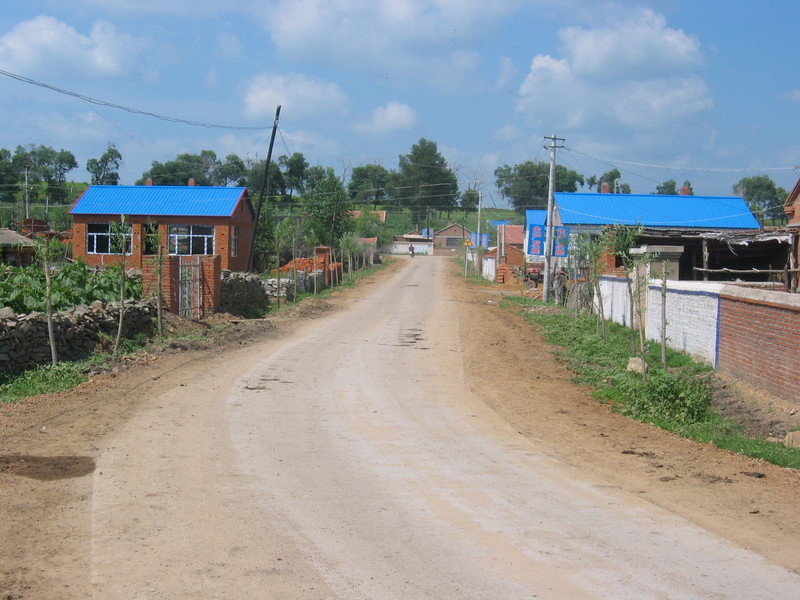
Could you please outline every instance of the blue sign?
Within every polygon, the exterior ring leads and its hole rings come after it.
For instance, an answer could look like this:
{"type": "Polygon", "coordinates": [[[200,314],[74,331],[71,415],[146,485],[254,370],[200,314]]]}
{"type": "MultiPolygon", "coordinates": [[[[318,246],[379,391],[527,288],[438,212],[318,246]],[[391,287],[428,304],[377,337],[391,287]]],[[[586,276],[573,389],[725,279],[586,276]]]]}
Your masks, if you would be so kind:
{"type": "MultiPolygon", "coordinates": [[[[528,249],[527,254],[535,256],[543,256],[545,253],[546,229],[543,225],[530,225],[528,232],[528,249]]],[[[552,256],[559,257],[569,257],[568,247],[569,231],[569,227],[554,227],[554,235],[552,256]]]]}
{"type": "Polygon", "coordinates": [[[472,231],[469,235],[470,242],[473,247],[478,247],[489,248],[489,241],[490,237],[488,233],[480,233],[480,242],[478,242],[478,234],[472,231]]]}

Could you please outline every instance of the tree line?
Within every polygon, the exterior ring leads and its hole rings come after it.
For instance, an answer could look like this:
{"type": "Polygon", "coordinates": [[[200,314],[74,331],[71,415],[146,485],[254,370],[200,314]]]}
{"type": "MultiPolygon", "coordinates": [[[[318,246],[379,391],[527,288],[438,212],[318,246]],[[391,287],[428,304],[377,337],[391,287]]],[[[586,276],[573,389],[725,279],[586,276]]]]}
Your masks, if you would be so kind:
{"type": "MultiPolygon", "coordinates": [[[[450,214],[453,210],[475,211],[480,197],[476,189],[459,190],[457,169],[448,164],[435,142],[422,138],[405,154],[399,155],[397,168],[391,169],[377,163],[352,167],[346,185],[330,166],[310,165],[301,152],[280,156],[269,165],[267,198],[277,211],[308,207],[310,199],[333,193],[332,188],[342,187],[347,202],[354,205],[408,211],[413,226],[424,227],[430,212],[450,214]]],[[[67,175],[79,166],[71,151],[32,144],[10,151],[0,147],[0,203],[6,205],[24,200],[33,205],[57,206],[71,203],[86,185],[67,181],[67,175]]],[[[154,185],[186,185],[190,179],[200,186],[244,186],[258,191],[265,176],[265,161],[244,159],[233,153],[221,158],[211,149],[196,153],[183,153],[165,162],[154,161],[135,183],[140,186],[150,179],[154,185]]],[[[521,215],[527,209],[546,208],[549,182],[549,164],[541,161],[527,161],[516,165],[504,164],[494,170],[495,184],[501,196],[521,215]]],[[[743,197],[760,220],[783,220],[782,208],[788,193],[767,175],[741,178],[733,187],[732,192],[743,197]]],[[[600,192],[607,183],[610,193],[631,193],[630,185],[622,181],[621,173],[616,167],[600,175],[587,176],[558,164],[555,169],[555,192],[575,192],[581,189],[600,192]]],[[[114,185],[119,183],[120,152],[111,143],[99,157],[89,159],[85,166],[91,185],[114,185]]],[[[675,180],[668,180],[655,187],[654,194],[679,194],[680,190],[675,180]]],[[[691,183],[685,180],[682,187],[693,195],[691,183]]]]}

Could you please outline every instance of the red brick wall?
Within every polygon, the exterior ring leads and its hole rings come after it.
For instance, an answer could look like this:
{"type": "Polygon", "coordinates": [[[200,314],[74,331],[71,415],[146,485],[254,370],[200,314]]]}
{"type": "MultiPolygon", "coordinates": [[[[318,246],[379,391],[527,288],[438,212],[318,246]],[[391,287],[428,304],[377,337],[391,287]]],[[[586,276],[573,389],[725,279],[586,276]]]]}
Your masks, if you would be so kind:
{"type": "MultiPolygon", "coordinates": [[[[222,268],[232,270],[245,270],[248,255],[253,237],[254,225],[248,209],[242,202],[231,218],[209,217],[159,217],[153,220],[158,226],[162,247],[167,254],[168,225],[172,224],[191,225],[215,225],[215,253],[220,256],[222,268]],[[231,256],[231,229],[234,225],[239,227],[237,256],[231,256]]],[[[81,259],[88,265],[101,267],[119,264],[121,256],[110,254],[86,254],[86,224],[92,223],[119,222],[119,218],[111,216],[97,216],[75,215],[73,219],[72,242],[72,257],[81,259]]],[[[133,237],[133,253],[126,257],[126,268],[141,268],[143,260],[144,228],[150,220],[140,216],[125,217],[131,225],[133,237]]]]}
{"type": "MultiPolygon", "coordinates": [[[[208,256],[162,256],[162,300],[164,309],[172,313],[178,314],[180,310],[180,264],[199,263],[200,287],[200,306],[195,307],[194,318],[206,318],[217,312],[220,303],[221,285],[221,259],[218,255],[208,256]]],[[[146,297],[155,296],[158,285],[157,258],[152,256],[147,256],[143,258],[142,273],[143,292],[146,297]]]]}
{"type": "Polygon", "coordinates": [[[720,295],[718,367],[720,371],[745,380],[769,393],[793,401],[800,401],[800,308],[783,306],[763,301],[720,295]]]}

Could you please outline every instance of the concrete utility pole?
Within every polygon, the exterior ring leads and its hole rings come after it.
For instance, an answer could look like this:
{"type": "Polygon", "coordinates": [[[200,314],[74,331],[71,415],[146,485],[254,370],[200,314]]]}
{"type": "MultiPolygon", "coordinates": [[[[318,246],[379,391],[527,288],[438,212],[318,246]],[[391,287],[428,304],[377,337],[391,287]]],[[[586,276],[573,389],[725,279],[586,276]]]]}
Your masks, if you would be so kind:
{"type": "Polygon", "coordinates": [[[550,144],[543,147],[551,150],[547,213],[547,221],[545,241],[545,255],[544,291],[543,298],[544,302],[549,302],[551,282],[551,271],[553,236],[553,218],[554,202],[555,180],[555,170],[556,152],[557,148],[563,148],[564,138],[558,138],[555,134],[551,136],[545,136],[544,140],[550,140],[550,144]]]}

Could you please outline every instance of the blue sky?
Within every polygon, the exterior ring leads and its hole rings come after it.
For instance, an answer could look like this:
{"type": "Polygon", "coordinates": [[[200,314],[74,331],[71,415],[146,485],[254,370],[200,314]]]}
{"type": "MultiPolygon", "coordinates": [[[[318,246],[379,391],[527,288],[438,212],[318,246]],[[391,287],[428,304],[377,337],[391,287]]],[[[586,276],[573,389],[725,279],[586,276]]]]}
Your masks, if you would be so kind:
{"type": "Polygon", "coordinates": [[[258,131],[189,126],[98,105],[0,75],[0,148],[34,143],[72,150],[81,165],[67,177],[87,180],[86,159],[100,156],[110,142],[123,154],[122,183],[131,184],[155,161],[165,162],[180,153],[213,149],[221,158],[232,152],[244,158],[265,158],[276,104],[283,105],[274,156],[302,152],[310,163],[331,166],[345,178],[353,167],[375,162],[392,169],[420,138],[432,139],[457,173],[461,187],[479,186],[488,204],[502,205],[493,177],[495,167],[548,158],[543,136],[555,134],[566,139],[557,161],[587,176],[618,168],[634,193],[651,193],[663,180],[691,181],[698,195],[731,195],[733,183],[746,176],[767,174],[787,190],[798,180],[800,159],[800,80],[798,74],[800,3],[795,0],[616,0],[122,0],[6,1],[0,14],[0,69],[95,99],[189,121],[264,129],[258,131]]]}

